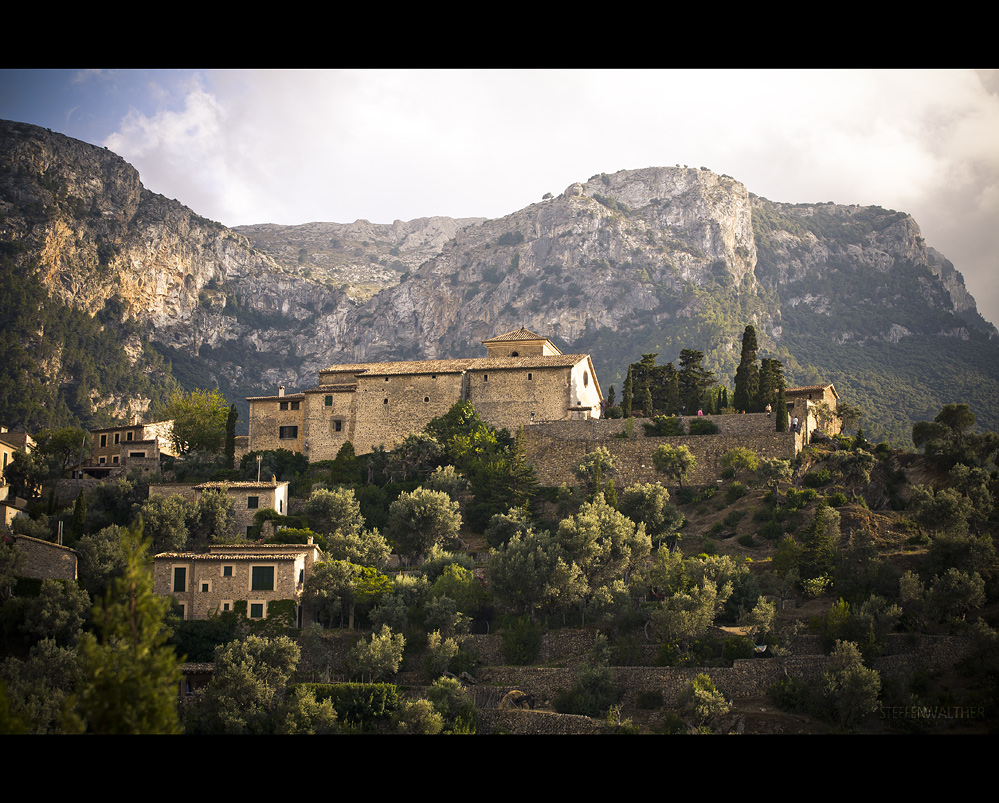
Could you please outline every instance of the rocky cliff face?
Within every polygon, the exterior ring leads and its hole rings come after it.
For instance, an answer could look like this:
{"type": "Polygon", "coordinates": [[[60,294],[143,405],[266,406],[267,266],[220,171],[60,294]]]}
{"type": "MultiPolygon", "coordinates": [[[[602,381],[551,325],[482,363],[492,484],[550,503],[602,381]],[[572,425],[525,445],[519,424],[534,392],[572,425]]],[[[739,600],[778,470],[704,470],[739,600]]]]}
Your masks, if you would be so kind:
{"type": "Polygon", "coordinates": [[[364,301],[384,288],[396,285],[401,276],[437,255],[460,228],[482,222],[481,218],[454,219],[446,217],[430,217],[405,222],[397,220],[391,224],[373,224],[363,219],[350,224],[316,222],[293,226],[266,224],[236,227],[236,231],[246,235],[252,246],[270,255],[285,269],[340,289],[355,300],[364,301]]]}
{"type": "MultiPolygon", "coordinates": [[[[650,351],[674,361],[682,348],[698,348],[723,382],[734,373],[743,327],[754,322],[764,351],[785,361],[791,381],[850,381],[838,359],[826,359],[829,346],[915,343],[921,336],[981,342],[997,332],[979,316],[959,271],[925,244],[911,216],[874,207],[776,203],[752,196],[740,182],[704,169],[660,167],[598,175],[498,220],[425,218],[408,222],[247,226],[232,231],[142,187],[137,171],[113,153],[41,129],[16,123],[0,123],[0,245],[19,270],[34,274],[52,296],[89,313],[136,321],[147,338],[192,382],[217,385],[234,398],[275,387],[308,388],[327,364],[391,358],[428,358],[482,354],[481,339],[522,326],[550,335],[564,350],[592,352],[603,387],[620,382],[627,363],[650,351]]],[[[143,353],[137,333],[129,335],[129,353],[137,366],[143,353]]]]}
{"type": "Polygon", "coordinates": [[[753,296],[757,289],[753,271],[756,259],[749,194],[737,181],[705,171],[685,168],[651,168],[595,176],[585,183],[574,183],[561,194],[504,217],[460,230],[439,255],[354,313],[356,335],[348,346],[353,359],[478,353],[480,340],[521,325],[550,334],[571,347],[588,331],[601,328],[619,330],[638,314],[660,325],[675,316],[694,315],[699,304],[695,295],[682,297],[687,289],[719,284],[753,296]]]}

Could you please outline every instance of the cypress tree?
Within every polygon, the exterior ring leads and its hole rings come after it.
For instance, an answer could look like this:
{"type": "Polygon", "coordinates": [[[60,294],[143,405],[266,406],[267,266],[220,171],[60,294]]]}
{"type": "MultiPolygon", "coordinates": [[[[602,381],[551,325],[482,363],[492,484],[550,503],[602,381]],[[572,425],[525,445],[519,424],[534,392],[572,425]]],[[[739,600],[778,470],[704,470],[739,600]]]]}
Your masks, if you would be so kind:
{"type": "Polygon", "coordinates": [[[788,424],[787,408],[785,396],[785,384],[782,377],[779,382],[776,397],[776,402],[774,406],[774,410],[776,418],[776,432],[787,432],[788,424]]]}
{"type": "Polygon", "coordinates": [[[633,379],[631,366],[629,365],[628,373],[625,382],[622,401],[622,411],[625,418],[631,418],[633,401],[633,379]]]}
{"type": "Polygon", "coordinates": [[[231,404],[226,423],[225,456],[226,456],[226,466],[229,470],[234,468],[235,440],[235,427],[238,416],[238,412],[235,404],[231,404]]]}
{"type": "Polygon", "coordinates": [[[652,419],[654,414],[654,410],[652,396],[649,386],[646,386],[643,400],[645,417],[652,419]]]}
{"type": "Polygon", "coordinates": [[[747,325],[743,335],[741,357],[734,379],[734,391],[732,403],[736,410],[748,412],[756,409],[758,401],[757,397],[759,385],[759,369],[756,363],[758,347],[755,330],[752,325],[747,325]]]}
{"type": "MultiPolygon", "coordinates": [[[[682,413],[680,403],[678,377],[676,370],[670,370],[666,382],[666,401],[665,414],[670,415],[676,415],[682,413]]],[[[668,367],[672,369],[672,363],[668,363],[668,367]]]]}
{"type": "Polygon", "coordinates": [[[69,530],[70,537],[74,543],[84,535],[84,530],[86,519],[86,498],[83,490],[81,490],[75,504],[69,530]]]}

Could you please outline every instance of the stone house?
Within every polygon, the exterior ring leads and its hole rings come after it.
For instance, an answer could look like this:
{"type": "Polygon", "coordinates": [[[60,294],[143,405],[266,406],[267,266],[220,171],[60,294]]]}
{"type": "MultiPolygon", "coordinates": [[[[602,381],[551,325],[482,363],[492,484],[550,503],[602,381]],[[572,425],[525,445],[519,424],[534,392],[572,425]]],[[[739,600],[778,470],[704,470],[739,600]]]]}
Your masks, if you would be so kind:
{"type": "Polygon", "coordinates": [[[11,432],[4,426],[0,426],[0,508],[3,518],[2,525],[8,529],[14,517],[27,508],[27,501],[13,495],[11,487],[4,477],[4,472],[13,459],[15,452],[29,453],[36,443],[26,432],[11,432]]]}
{"type": "Polygon", "coordinates": [[[546,421],[599,419],[602,396],[589,354],[565,355],[547,338],[522,328],[484,341],[487,357],[333,365],[320,371],[318,386],[289,395],[281,385],[276,396],[249,397],[249,450],[287,449],[305,454],[311,461],[333,459],[348,440],[359,455],[381,445],[389,448],[409,434],[422,430],[431,420],[448,412],[457,401],[471,401],[482,418],[492,426],[515,432],[520,426],[546,421]]]}
{"type": "Polygon", "coordinates": [[[206,482],[194,484],[162,484],[149,486],[149,496],[159,495],[164,496],[179,495],[195,504],[206,490],[224,490],[232,502],[235,520],[232,535],[247,535],[252,526],[254,517],[258,510],[270,508],[282,515],[288,515],[289,482],[272,481],[256,481],[206,482]]]}
{"type": "Polygon", "coordinates": [[[10,432],[6,426],[0,426],[0,485],[6,484],[4,477],[4,471],[13,458],[15,452],[29,453],[35,445],[34,440],[25,432],[10,432]]]}
{"type": "Polygon", "coordinates": [[[813,431],[820,429],[829,435],[839,434],[841,427],[839,419],[834,416],[823,421],[816,414],[816,406],[824,403],[833,414],[836,410],[839,398],[833,383],[823,385],[816,385],[787,388],[784,393],[790,422],[797,416],[801,430],[804,434],[804,442],[809,444],[813,431]]]}
{"type": "Polygon", "coordinates": [[[15,533],[12,537],[18,549],[25,556],[25,563],[19,572],[20,576],[45,580],[52,579],[76,582],[78,578],[79,553],[72,549],[63,545],[15,533]]]}
{"type": "Polygon", "coordinates": [[[86,475],[104,478],[125,470],[138,469],[144,472],[155,472],[159,470],[160,456],[164,454],[174,456],[178,454],[171,439],[173,420],[142,424],[137,417],[132,424],[92,430],[91,452],[89,458],[75,469],[74,476],[86,475]]]}
{"type": "Polygon", "coordinates": [[[187,620],[205,619],[217,614],[240,609],[244,603],[247,618],[259,620],[267,618],[274,603],[280,601],[294,601],[296,626],[301,627],[303,622],[302,597],[305,582],[314,564],[323,560],[323,552],[310,540],[307,545],[213,545],[207,553],[185,552],[160,553],[154,557],[154,592],[160,595],[173,597],[182,608],[182,617],[187,620]]]}

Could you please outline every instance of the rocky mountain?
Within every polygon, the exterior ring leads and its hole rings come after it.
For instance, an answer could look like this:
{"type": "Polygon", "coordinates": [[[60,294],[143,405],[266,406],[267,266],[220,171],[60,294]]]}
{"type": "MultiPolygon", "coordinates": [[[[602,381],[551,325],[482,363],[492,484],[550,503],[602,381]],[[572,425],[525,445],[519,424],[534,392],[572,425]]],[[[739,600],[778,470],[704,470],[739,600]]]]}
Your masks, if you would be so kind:
{"type": "Polygon", "coordinates": [[[482,222],[484,218],[465,218],[431,217],[405,222],[397,220],[391,224],[373,224],[365,220],[358,220],[351,224],[315,222],[294,226],[267,224],[234,227],[235,231],[244,234],[254,248],[264,252],[289,271],[340,289],[353,299],[364,301],[386,288],[397,284],[401,276],[437,255],[460,228],[482,222]]]}
{"type": "MultiPolygon", "coordinates": [[[[877,207],[779,204],[753,195],[737,180],[702,168],[664,167],[599,174],[498,220],[425,218],[408,222],[247,226],[230,230],[142,187],[137,172],[115,154],[36,127],[0,122],[0,245],[5,275],[26,277],[54,304],[87,316],[121,344],[121,374],[146,376],[150,403],[177,378],[185,386],[219,387],[233,401],[277,386],[311,387],[319,368],[336,362],[479,355],[481,339],[522,326],[550,335],[564,351],[591,352],[603,387],[619,386],[628,363],[655,351],[661,362],[675,361],[683,347],[704,351],[706,366],[731,385],[745,324],[755,324],[763,355],[783,359],[792,383],[835,382],[841,395],[864,408],[867,436],[906,439],[913,420],[930,417],[946,402],[968,401],[986,426],[999,427],[999,342],[995,328],[981,317],[956,268],[925,244],[911,216],[877,207]]],[[[36,369],[40,385],[62,403],[45,406],[49,414],[87,422],[121,415],[122,394],[86,378],[53,357],[66,337],[36,369]]],[[[21,321],[6,337],[27,355],[41,350],[39,333],[21,321]]],[[[45,415],[0,411],[13,424],[40,426],[45,415]]],[[[6,299],[0,313],[13,321],[6,299]]]]}

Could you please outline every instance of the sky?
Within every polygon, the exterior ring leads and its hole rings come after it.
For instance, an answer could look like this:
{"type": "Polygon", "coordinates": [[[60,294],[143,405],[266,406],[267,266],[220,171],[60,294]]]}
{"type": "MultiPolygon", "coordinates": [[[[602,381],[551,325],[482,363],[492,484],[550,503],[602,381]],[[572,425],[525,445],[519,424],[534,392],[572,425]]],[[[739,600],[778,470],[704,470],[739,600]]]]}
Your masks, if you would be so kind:
{"type": "Polygon", "coordinates": [[[500,218],[598,173],[676,164],[703,167],[736,178],[751,192],[774,201],[876,205],[912,214],[928,244],[954,262],[987,320],[999,323],[999,70],[206,70],[4,70],[0,70],[0,118],[35,124],[114,151],[138,169],[143,185],[225,225],[407,220],[431,215],[500,218]]]}

